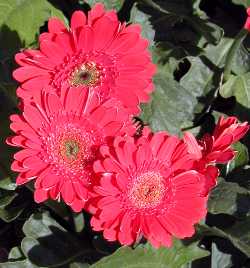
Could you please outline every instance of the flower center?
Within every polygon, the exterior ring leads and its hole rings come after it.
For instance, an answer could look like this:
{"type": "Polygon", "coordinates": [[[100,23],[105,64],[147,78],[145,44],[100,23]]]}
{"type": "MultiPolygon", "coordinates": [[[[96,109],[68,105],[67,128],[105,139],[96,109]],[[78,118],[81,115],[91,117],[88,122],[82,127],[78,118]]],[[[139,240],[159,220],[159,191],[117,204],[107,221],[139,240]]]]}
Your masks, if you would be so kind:
{"type": "Polygon", "coordinates": [[[76,87],[79,86],[87,86],[91,87],[95,86],[100,82],[101,74],[101,69],[99,68],[98,67],[96,63],[92,62],[86,62],[83,64],[74,71],[72,73],[70,77],[70,83],[71,85],[76,87]]]}
{"type": "Polygon", "coordinates": [[[77,159],[78,154],[80,150],[80,145],[77,141],[73,140],[66,140],[60,147],[60,152],[63,157],[67,159],[64,160],[68,160],[70,162],[76,159],[77,159]]]}
{"type": "Polygon", "coordinates": [[[164,194],[165,188],[163,181],[163,178],[161,174],[157,172],[146,172],[137,177],[136,178],[131,187],[129,193],[129,198],[132,203],[138,208],[152,208],[158,205],[162,199],[164,194]]]}
{"type": "Polygon", "coordinates": [[[76,179],[83,178],[86,183],[89,180],[92,173],[92,163],[96,156],[99,145],[103,142],[101,133],[95,130],[94,126],[88,124],[88,122],[82,121],[80,127],[77,122],[73,123],[66,122],[68,120],[76,120],[74,116],[71,119],[71,115],[67,115],[67,118],[63,117],[60,117],[55,120],[46,131],[48,131],[48,135],[43,135],[43,146],[44,150],[41,156],[45,162],[49,164],[54,172],[59,175],[72,180],[76,179]],[[65,123],[57,123],[66,120],[65,123]],[[87,129],[92,129],[92,131],[87,131],[87,129]]]}

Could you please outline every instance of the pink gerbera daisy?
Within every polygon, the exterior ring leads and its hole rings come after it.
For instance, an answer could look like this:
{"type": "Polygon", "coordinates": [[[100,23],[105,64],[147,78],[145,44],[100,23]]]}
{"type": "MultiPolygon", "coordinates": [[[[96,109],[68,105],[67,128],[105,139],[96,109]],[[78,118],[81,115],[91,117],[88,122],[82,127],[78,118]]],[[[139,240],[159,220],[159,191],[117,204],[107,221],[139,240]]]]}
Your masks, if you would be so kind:
{"type": "Polygon", "coordinates": [[[92,227],[97,231],[103,231],[104,237],[110,241],[118,240],[121,244],[130,245],[143,236],[149,240],[153,246],[158,247],[162,245],[169,247],[171,245],[172,235],[178,238],[191,237],[194,233],[194,229],[193,225],[203,218],[206,214],[206,199],[200,194],[203,190],[203,184],[202,177],[198,172],[189,169],[192,162],[184,144],[176,136],[169,136],[163,132],[154,134],[150,134],[147,138],[143,137],[136,140],[133,138],[123,138],[117,137],[112,146],[102,146],[100,150],[103,158],[94,163],[94,170],[100,177],[99,183],[93,188],[97,196],[90,203],[94,206],[91,211],[94,215],[91,220],[92,227]]]}
{"type": "Polygon", "coordinates": [[[51,91],[55,91],[59,96],[62,88],[80,88],[84,90],[88,88],[98,93],[102,101],[110,97],[118,98],[130,112],[134,114],[138,114],[139,110],[138,106],[140,102],[149,102],[149,93],[153,91],[152,77],[155,72],[155,65],[152,64],[150,55],[147,49],[149,42],[140,36],[141,29],[139,25],[128,25],[120,23],[114,11],[105,12],[103,4],[96,4],[88,14],[87,19],[83,12],[77,11],[72,15],[70,29],[67,29],[63,23],[57,18],[50,19],[48,23],[48,28],[49,32],[41,34],[39,39],[40,43],[40,50],[34,50],[28,49],[16,55],[16,61],[21,67],[14,71],[14,78],[21,83],[21,87],[17,90],[19,97],[26,98],[31,96],[36,97],[40,90],[51,91]]]}
{"type": "Polygon", "coordinates": [[[133,133],[134,129],[129,120],[127,113],[116,100],[112,99],[100,105],[97,96],[88,90],[82,90],[80,88],[63,91],[60,97],[53,93],[43,93],[41,97],[41,104],[31,101],[25,100],[22,115],[12,115],[10,128],[17,134],[7,140],[8,144],[15,146],[22,147],[22,150],[18,152],[14,155],[14,161],[12,165],[12,170],[20,173],[17,178],[16,183],[20,185],[35,179],[35,202],[42,202],[50,198],[57,200],[62,199],[76,211],[80,211],[89,197],[92,179],[92,165],[97,156],[98,152],[99,146],[108,142],[109,137],[126,132],[133,133]]]}
{"type": "Polygon", "coordinates": [[[236,152],[231,148],[232,144],[238,141],[246,134],[249,129],[249,126],[247,122],[239,123],[236,117],[231,117],[225,118],[221,116],[216,126],[212,135],[208,133],[203,136],[201,140],[196,140],[194,136],[190,133],[185,133],[184,140],[188,147],[189,152],[193,155],[193,158],[197,160],[194,163],[195,169],[204,174],[206,178],[206,194],[217,184],[217,178],[219,174],[219,169],[214,165],[219,163],[224,164],[228,162],[234,158],[236,152]]]}

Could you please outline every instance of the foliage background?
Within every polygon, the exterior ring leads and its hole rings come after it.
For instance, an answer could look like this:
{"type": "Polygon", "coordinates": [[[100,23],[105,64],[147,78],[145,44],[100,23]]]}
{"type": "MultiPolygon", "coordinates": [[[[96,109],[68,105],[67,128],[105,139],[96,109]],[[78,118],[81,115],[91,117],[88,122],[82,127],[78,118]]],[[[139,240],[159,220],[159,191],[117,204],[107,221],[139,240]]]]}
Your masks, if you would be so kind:
{"type": "MultiPolygon", "coordinates": [[[[131,248],[104,241],[101,234],[92,232],[89,225],[89,215],[82,213],[76,214],[62,204],[50,201],[40,205],[33,203],[32,186],[16,188],[14,183],[16,175],[10,171],[11,160],[14,150],[6,146],[4,140],[10,133],[8,116],[17,111],[17,100],[15,96],[16,85],[11,74],[15,66],[13,58],[16,52],[26,47],[37,47],[38,34],[47,30],[47,21],[50,16],[58,16],[67,23],[74,10],[88,10],[97,0],[0,0],[0,153],[0,268],[62,267],[77,268],[145,268],[149,267],[162,268],[189,268],[210,267],[215,268],[250,267],[250,168],[249,161],[250,135],[235,145],[238,155],[234,161],[222,168],[218,186],[212,192],[209,201],[207,218],[196,227],[197,231],[193,238],[182,241],[176,241],[171,249],[162,248],[157,251],[145,243],[131,248]]],[[[236,35],[244,24],[246,17],[245,7],[250,6],[250,0],[107,0],[103,1],[107,8],[113,8],[117,10],[122,21],[140,23],[143,29],[143,35],[151,41],[151,49],[154,61],[158,66],[158,72],[154,79],[156,87],[151,103],[143,106],[141,118],[155,130],[167,130],[172,133],[182,135],[183,131],[188,130],[199,136],[212,131],[215,122],[221,114],[237,116],[241,121],[250,120],[250,37],[246,38],[243,45],[238,49],[233,61],[232,75],[226,84],[221,85],[226,56],[236,35]]]]}

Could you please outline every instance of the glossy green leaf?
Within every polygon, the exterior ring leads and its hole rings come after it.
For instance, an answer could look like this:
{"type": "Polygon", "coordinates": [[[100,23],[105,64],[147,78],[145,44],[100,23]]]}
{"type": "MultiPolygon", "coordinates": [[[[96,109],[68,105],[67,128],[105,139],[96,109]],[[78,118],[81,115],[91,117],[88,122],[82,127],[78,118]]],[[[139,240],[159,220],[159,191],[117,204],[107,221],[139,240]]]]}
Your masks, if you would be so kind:
{"type": "Polygon", "coordinates": [[[180,241],[176,240],[174,244],[171,248],[164,248],[156,249],[152,248],[149,244],[145,245],[141,245],[134,249],[127,247],[121,247],[113,254],[100,260],[100,261],[91,266],[91,268],[136,268],[144,268],[148,267],[161,268],[169,267],[174,268],[179,268],[183,265],[187,264],[192,261],[209,255],[208,252],[199,248],[196,243],[191,244],[186,246],[180,241]]]}

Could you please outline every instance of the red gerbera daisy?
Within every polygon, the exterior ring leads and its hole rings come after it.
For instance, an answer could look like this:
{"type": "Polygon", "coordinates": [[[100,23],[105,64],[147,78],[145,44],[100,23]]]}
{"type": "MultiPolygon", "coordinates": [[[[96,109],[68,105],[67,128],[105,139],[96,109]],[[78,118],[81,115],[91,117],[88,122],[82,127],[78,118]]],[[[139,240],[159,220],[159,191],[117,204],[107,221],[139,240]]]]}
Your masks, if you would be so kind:
{"type": "Polygon", "coordinates": [[[193,235],[194,231],[193,225],[206,215],[206,199],[201,194],[204,186],[199,173],[190,169],[190,156],[187,152],[186,147],[176,136],[168,136],[165,132],[160,132],[155,134],[150,134],[147,138],[143,137],[136,141],[134,138],[123,138],[117,137],[114,142],[113,146],[102,146],[100,150],[103,158],[94,163],[94,171],[101,176],[99,182],[94,188],[97,196],[90,203],[96,208],[91,211],[94,215],[91,220],[91,224],[95,231],[99,231],[103,230],[104,237],[111,241],[117,240],[122,244],[129,245],[133,243],[142,236],[146,237],[156,248],[162,245],[170,247],[172,235],[179,238],[189,237],[193,235]]]}
{"type": "Polygon", "coordinates": [[[40,50],[26,50],[16,55],[16,61],[21,67],[14,71],[13,75],[16,80],[22,83],[17,92],[20,97],[24,98],[39,95],[39,90],[51,91],[55,91],[59,96],[62,88],[80,88],[84,89],[88,88],[97,92],[102,100],[104,100],[111,96],[120,100],[124,106],[128,108],[131,113],[136,114],[139,112],[138,103],[149,101],[149,93],[153,91],[152,77],[155,72],[155,65],[152,64],[150,55],[147,49],[148,45],[148,41],[140,37],[141,29],[139,25],[131,25],[127,26],[120,23],[114,11],[105,12],[103,4],[96,4],[88,14],[88,19],[82,11],[77,11],[72,15],[71,22],[71,28],[67,29],[59,19],[53,18],[49,20],[48,26],[49,32],[41,34],[40,39],[40,50]]]}
{"type": "Polygon", "coordinates": [[[236,153],[231,147],[231,145],[238,141],[246,134],[249,129],[249,126],[247,122],[239,123],[236,117],[230,117],[226,118],[220,117],[218,122],[212,135],[208,134],[205,134],[202,139],[197,141],[194,136],[190,133],[185,133],[184,140],[188,147],[189,151],[197,161],[195,161],[195,168],[201,172],[206,176],[206,185],[207,183],[206,191],[207,193],[216,185],[219,172],[218,168],[214,166],[217,163],[226,163],[233,159],[236,153]]]}
{"type": "Polygon", "coordinates": [[[12,115],[10,128],[17,134],[7,140],[8,144],[24,148],[14,155],[14,161],[12,165],[12,170],[20,172],[16,182],[19,185],[23,184],[35,179],[35,202],[42,202],[49,198],[56,200],[62,199],[76,211],[81,210],[89,197],[89,191],[91,187],[92,171],[93,161],[96,159],[98,151],[100,145],[104,144],[108,141],[108,137],[123,133],[124,129],[129,132],[134,131],[127,114],[119,105],[116,100],[112,99],[100,105],[97,95],[87,90],[76,89],[72,89],[62,92],[60,99],[55,93],[43,93],[41,99],[41,105],[31,101],[25,101],[23,115],[12,115]]]}

